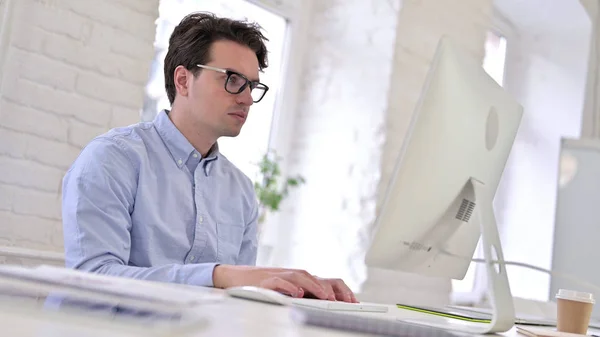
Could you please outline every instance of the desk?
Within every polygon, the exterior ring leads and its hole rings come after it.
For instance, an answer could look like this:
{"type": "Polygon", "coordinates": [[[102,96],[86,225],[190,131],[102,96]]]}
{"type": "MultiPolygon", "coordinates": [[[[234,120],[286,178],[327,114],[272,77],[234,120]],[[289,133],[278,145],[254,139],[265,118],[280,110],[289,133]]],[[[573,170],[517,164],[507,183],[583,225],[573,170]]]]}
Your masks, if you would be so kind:
{"type": "MultiPolygon", "coordinates": [[[[316,337],[335,336],[366,336],[363,334],[346,332],[335,330],[301,325],[291,319],[290,308],[232,298],[228,298],[216,308],[210,315],[214,322],[207,332],[207,335],[237,335],[244,334],[248,336],[312,336],[316,337]],[[234,313],[233,317],[226,316],[229,312],[234,313]]],[[[362,316],[367,315],[394,321],[398,318],[412,319],[426,317],[425,314],[399,309],[391,304],[387,313],[347,313],[362,316]]],[[[515,327],[512,330],[502,335],[524,337],[517,333],[515,327]]]]}
{"type": "MultiPolygon", "coordinates": [[[[290,337],[308,336],[317,337],[336,337],[365,336],[364,334],[354,333],[302,325],[292,320],[290,312],[292,308],[228,297],[224,297],[223,301],[203,305],[193,309],[194,314],[202,318],[202,322],[194,330],[187,333],[165,334],[142,328],[120,328],[95,320],[87,323],[75,317],[62,314],[57,316],[51,316],[45,319],[35,314],[20,312],[12,308],[0,308],[0,325],[3,336],[20,337],[51,337],[87,336],[94,337],[98,336],[133,337],[154,335],[159,336],[265,336],[290,337]]],[[[418,318],[425,314],[398,309],[394,306],[390,306],[390,310],[386,313],[351,313],[355,315],[370,315],[387,319],[394,320],[398,317],[405,318],[418,318]]],[[[515,336],[523,337],[514,329],[501,335],[510,337],[515,336]]],[[[205,291],[222,294],[222,290],[204,288],[200,291],[205,291]]]]}

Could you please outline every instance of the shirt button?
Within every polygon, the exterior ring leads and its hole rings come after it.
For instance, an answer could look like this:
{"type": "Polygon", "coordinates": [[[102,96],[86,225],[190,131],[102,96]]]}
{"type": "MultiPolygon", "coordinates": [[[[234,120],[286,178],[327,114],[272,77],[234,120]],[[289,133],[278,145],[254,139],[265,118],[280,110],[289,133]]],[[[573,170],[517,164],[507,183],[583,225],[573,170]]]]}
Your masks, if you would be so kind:
{"type": "Polygon", "coordinates": [[[189,257],[189,262],[193,262],[195,258],[193,255],[189,257]]]}
{"type": "Polygon", "coordinates": [[[203,223],[203,218],[201,215],[198,220],[198,221],[200,224],[203,223]]]}
{"type": "Polygon", "coordinates": [[[176,162],[180,165],[182,164],[182,160],[180,159],[176,162]]]}
{"type": "Polygon", "coordinates": [[[197,152],[196,154],[195,152],[193,155],[194,158],[197,158],[198,156],[197,152]]]}

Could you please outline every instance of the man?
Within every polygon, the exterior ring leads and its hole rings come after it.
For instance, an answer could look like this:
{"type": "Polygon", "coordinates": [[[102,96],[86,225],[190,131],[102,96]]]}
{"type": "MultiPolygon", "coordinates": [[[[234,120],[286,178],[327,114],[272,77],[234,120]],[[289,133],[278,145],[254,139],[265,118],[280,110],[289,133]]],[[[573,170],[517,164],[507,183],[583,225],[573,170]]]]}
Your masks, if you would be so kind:
{"type": "Polygon", "coordinates": [[[269,88],[259,82],[259,71],[267,67],[266,39],[256,25],[196,12],[184,18],[172,34],[164,68],[167,94],[172,106],[170,111],[162,111],[153,121],[111,130],[87,144],[63,180],[63,213],[66,266],[80,270],[140,279],[224,288],[243,285],[254,285],[272,289],[297,297],[312,296],[322,299],[356,302],[355,296],[341,279],[321,279],[301,270],[256,267],[258,206],[251,181],[219,152],[217,141],[220,137],[238,135],[247,117],[251,105],[261,100],[269,88]]]}

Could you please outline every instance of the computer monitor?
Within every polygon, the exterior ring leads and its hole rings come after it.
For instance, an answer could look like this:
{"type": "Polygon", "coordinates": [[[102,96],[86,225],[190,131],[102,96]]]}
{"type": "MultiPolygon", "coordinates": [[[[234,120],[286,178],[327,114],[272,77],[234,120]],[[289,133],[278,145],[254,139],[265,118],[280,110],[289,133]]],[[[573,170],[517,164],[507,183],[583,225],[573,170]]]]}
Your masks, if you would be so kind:
{"type": "Polygon", "coordinates": [[[480,237],[486,263],[489,296],[494,309],[492,323],[487,326],[467,327],[466,331],[481,333],[508,331],[514,324],[514,309],[505,267],[491,261],[504,260],[492,204],[502,174],[520,124],[523,108],[485,72],[481,63],[447,37],[443,37],[439,43],[418,104],[376,220],[372,240],[364,262],[369,266],[432,276],[457,279],[464,278],[480,237]]]}

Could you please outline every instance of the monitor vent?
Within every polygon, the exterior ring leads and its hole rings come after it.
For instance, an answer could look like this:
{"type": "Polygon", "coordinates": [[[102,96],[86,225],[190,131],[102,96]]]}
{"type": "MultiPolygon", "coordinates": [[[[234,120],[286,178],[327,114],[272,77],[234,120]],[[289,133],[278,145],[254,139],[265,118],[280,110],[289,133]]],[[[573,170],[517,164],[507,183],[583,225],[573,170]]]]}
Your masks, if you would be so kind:
{"type": "Polygon", "coordinates": [[[466,199],[463,199],[460,206],[456,216],[456,219],[460,220],[464,222],[469,222],[471,216],[473,212],[475,205],[475,203],[466,199]]]}
{"type": "Polygon", "coordinates": [[[404,241],[403,244],[408,247],[409,250],[413,251],[417,251],[430,252],[432,249],[432,247],[427,245],[421,244],[422,243],[411,241],[413,242],[404,241]]]}

